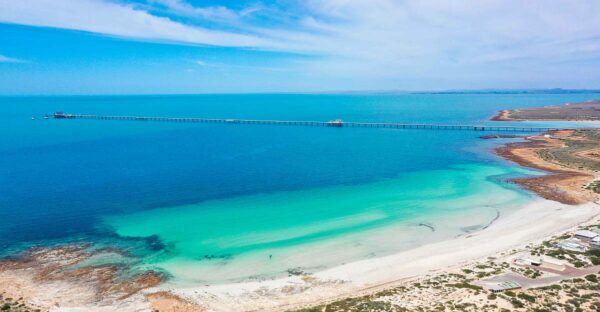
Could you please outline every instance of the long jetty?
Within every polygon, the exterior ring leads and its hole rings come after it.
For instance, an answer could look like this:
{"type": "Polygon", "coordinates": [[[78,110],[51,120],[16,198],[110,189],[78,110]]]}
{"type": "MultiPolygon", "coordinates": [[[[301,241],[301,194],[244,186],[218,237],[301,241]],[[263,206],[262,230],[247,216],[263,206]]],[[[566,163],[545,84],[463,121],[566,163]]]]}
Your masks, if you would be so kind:
{"type": "Polygon", "coordinates": [[[78,119],[101,120],[145,121],[187,123],[204,123],[227,124],[243,124],[266,125],[304,126],[323,127],[347,127],[370,128],[418,129],[447,130],[495,131],[528,132],[543,132],[551,130],[556,130],[559,128],[541,127],[526,127],[504,126],[472,125],[423,124],[386,123],[374,122],[349,122],[340,120],[322,121],[304,121],[282,120],[261,120],[239,119],[227,119],[193,118],[162,117],[142,116],[125,116],[103,115],[75,114],[68,114],[61,112],[57,112],[51,116],[56,119],[78,119]]]}

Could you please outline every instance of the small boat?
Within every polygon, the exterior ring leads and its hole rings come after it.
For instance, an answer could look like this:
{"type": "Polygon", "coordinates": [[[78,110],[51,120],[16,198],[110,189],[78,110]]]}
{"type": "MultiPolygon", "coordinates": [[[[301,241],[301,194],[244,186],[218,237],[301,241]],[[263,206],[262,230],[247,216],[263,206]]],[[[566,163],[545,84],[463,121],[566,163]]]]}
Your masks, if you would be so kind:
{"type": "Polygon", "coordinates": [[[47,115],[45,115],[44,118],[45,119],[47,120],[48,118],[49,120],[49,116],[47,115]]]}

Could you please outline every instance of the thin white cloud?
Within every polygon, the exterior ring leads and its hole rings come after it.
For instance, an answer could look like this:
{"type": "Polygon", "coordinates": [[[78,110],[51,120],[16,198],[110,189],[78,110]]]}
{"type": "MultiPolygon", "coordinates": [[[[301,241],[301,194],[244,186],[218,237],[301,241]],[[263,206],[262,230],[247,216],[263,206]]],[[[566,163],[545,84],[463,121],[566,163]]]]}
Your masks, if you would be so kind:
{"type": "MultiPolygon", "coordinates": [[[[506,75],[503,65],[517,61],[521,70],[533,69],[538,65],[600,56],[600,2],[592,0],[522,1],[493,0],[472,2],[427,0],[415,1],[374,0],[368,1],[325,0],[305,1],[307,16],[299,21],[306,31],[298,32],[274,28],[263,30],[266,36],[283,40],[301,49],[315,51],[328,57],[321,59],[305,61],[298,67],[310,72],[339,77],[389,78],[434,77],[458,78],[479,75],[485,71],[492,82],[496,74],[506,75]]],[[[518,79],[513,71],[512,79],[518,79]]]]}
{"type": "Polygon", "coordinates": [[[10,57],[2,55],[0,55],[0,63],[25,63],[26,61],[10,57]]]}
{"type": "Polygon", "coordinates": [[[286,68],[266,66],[243,65],[237,64],[232,64],[207,62],[202,60],[192,60],[191,62],[196,65],[203,67],[218,68],[216,69],[238,70],[242,69],[245,70],[262,71],[279,72],[283,72],[288,70],[286,68]]]}
{"type": "Polygon", "coordinates": [[[30,0],[26,1],[0,0],[0,22],[77,30],[138,39],[161,40],[185,43],[237,47],[276,48],[276,44],[266,39],[244,34],[205,29],[180,23],[165,17],[155,16],[141,9],[135,8],[133,5],[101,0],[30,0]]]}
{"type": "Polygon", "coordinates": [[[238,13],[223,6],[196,7],[182,0],[151,0],[150,2],[165,8],[170,12],[179,15],[203,18],[213,20],[233,20],[238,18],[238,13]]]}

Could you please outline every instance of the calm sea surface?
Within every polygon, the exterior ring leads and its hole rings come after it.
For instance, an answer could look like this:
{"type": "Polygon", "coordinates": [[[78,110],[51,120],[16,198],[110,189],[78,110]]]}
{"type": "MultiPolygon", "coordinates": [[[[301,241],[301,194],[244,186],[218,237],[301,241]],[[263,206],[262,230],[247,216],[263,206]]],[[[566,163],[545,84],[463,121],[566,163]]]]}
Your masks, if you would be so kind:
{"type": "MultiPolygon", "coordinates": [[[[130,249],[136,256],[135,267],[163,269],[182,282],[218,282],[279,274],[295,266],[315,270],[349,261],[382,255],[431,241],[450,238],[481,227],[501,213],[533,201],[534,197],[503,181],[510,177],[529,173],[486,152],[500,142],[479,139],[481,132],[457,131],[332,128],[75,120],[42,120],[44,114],[62,110],[69,113],[187,117],[308,120],[342,119],[349,121],[460,124],[484,124],[498,109],[547,105],[600,98],[600,94],[411,94],[389,95],[219,95],[140,96],[0,97],[0,249],[6,254],[33,244],[51,244],[72,241],[87,241],[130,249]]],[[[102,259],[97,262],[125,261],[121,259],[102,259]]]]}

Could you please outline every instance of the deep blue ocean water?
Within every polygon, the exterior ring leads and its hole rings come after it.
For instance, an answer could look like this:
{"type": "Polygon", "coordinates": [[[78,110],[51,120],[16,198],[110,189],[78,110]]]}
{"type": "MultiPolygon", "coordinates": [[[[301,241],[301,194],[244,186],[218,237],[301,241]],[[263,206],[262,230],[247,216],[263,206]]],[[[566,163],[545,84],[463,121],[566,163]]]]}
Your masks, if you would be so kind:
{"type": "Polygon", "coordinates": [[[326,121],[339,118],[347,121],[464,124],[490,124],[489,118],[501,109],[555,104],[599,98],[600,94],[529,94],[408,94],[386,95],[327,95],[291,94],[134,96],[0,97],[0,202],[0,249],[30,242],[58,241],[76,237],[110,237],[118,235],[101,224],[104,217],[242,196],[368,184],[407,176],[413,172],[448,169],[453,166],[471,164],[511,166],[486,151],[498,143],[479,139],[482,132],[381,129],[370,129],[168,123],[148,122],[73,120],[43,120],[43,114],[63,111],[68,113],[219,118],[310,120],[326,121]]]}

